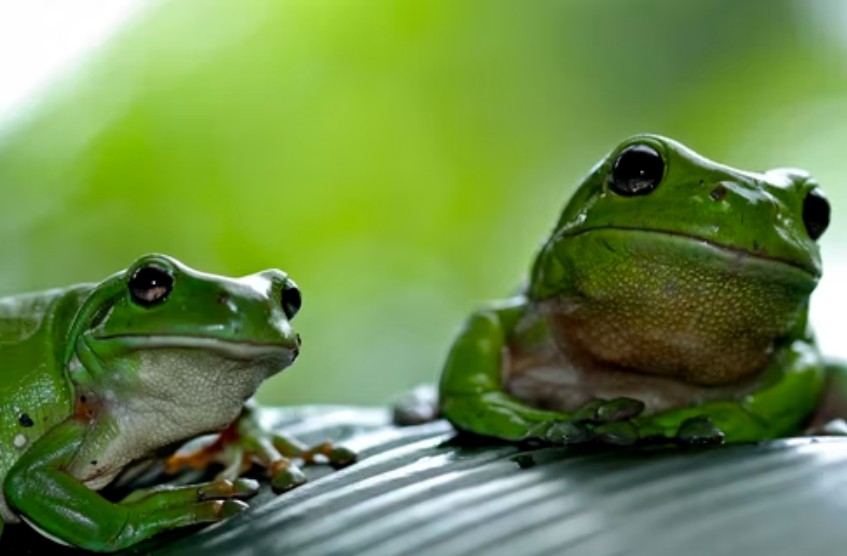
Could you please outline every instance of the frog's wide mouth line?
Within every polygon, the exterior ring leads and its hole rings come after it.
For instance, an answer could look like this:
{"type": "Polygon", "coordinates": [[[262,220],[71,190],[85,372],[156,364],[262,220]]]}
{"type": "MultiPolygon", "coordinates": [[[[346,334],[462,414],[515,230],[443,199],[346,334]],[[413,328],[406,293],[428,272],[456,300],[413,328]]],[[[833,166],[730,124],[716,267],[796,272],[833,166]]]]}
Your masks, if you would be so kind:
{"type": "Polygon", "coordinates": [[[227,354],[229,356],[246,359],[267,356],[278,356],[283,354],[291,356],[298,351],[296,347],[277,343],[261,343],[245,341],[234,341],[205,336],[171,335],[116,334],[105,336],[91,336],[95,341],[102,342],[118,341],[122,343],[130,350],[153,349],[194,349],[227,354]]]}
{"type": "Polygon", "coordinates": [[[562,234],[560,238],[567,238],[574,237],[597,231],[626,231],[660,235],[670,237],[674,237],[701,244],[738,257],[754,259],[771,264],[788,266],[801,271],[816,281],[820,276],[819,270],[809,265],[796,260],[779,257],[774,257],[753,252],[737,247],[716,242],[696,235],[667,230],[624,226],[598,226],[581,229],[562,234]]]}

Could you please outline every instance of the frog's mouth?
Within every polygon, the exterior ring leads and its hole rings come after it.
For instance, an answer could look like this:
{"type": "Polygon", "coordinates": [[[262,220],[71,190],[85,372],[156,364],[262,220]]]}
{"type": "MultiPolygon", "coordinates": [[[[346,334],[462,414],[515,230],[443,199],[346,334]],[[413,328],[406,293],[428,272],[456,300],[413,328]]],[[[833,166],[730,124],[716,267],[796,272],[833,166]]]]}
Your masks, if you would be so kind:
{"type": "Polygon", "coordinates": [[[559,237],[563,239],[574,238],[594,232],[612,231],[642,234],[654,236],[663,236],[669,239],[676,239],[687,244],[698,244],[704,248],[711,249],[738,260],[750,259],[760,261],[767,264],[792,267],[803,272],[814,280],[819,279],[821,274],[820,269],[811,261],[801,260],[778,256],[769,255],[763,252],[752,251],[741,247],[725,244],[697,235],[668,230],[638,227],[618,226],[599,226],[566,232],[559,237]]]}
{"type": "Polygon", "coordinates": [[[249,341],[235,341],[206,336],[117,334],[106,336],[92,336],[91,339],[98,343],[106,343],[112,345],[119,345],[118,349],[126,351],[173,350],[194,350],[218,354],[226,358],[245,361],[270,359],[277,360],[287,365],[292,363],[298,356],[300,343],[299,336],[290,343],[265,343],[249,341]]]}

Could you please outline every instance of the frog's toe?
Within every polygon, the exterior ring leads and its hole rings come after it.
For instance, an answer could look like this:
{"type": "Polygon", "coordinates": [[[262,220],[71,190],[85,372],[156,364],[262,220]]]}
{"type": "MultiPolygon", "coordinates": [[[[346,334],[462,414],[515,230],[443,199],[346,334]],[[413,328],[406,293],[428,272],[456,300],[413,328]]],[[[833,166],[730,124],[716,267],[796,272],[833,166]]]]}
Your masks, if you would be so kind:
{"type": "Polygon", "coordinates": [[[606,400],[598,399],[594,399],[581,407],[572,414],[572,421],[579,422],[595,423],[600,421],[598,414],[600,409],[606,403],[606,400]]]}
{"type": "Polygon", "coordinates": [[[307,482],[307,478],[301,469],[287,458],[282,458],[271,463],[268,468],[271,478],[271,485],[275,492],[282,492],[291,489],[307,482]]]}
{"type": "Polygon", "coordinates": [[[645,410],[645,403],[636,399],[624,397],[620,397],[605,402],[597,409],[597,417],[600,422],[609,423],[624,421],[638,416],[645,410]]]}
{"type": "Polygon", "coordinates": [[[635,444],[640,438],[639,432],[636,426],[632,423],[628,421],[618,421],[601,424],[593,430],[599,441],[603,443],[618,446],[627,446],[635,444]]]}
{"type": "Polygon", "coordinates": [[[322,464],[328,464],[334,468],[338,469],[354,463],[357,459],[357,454],[348,448],[327,441],[308,447],[290,438],[280,435],[274,435],[272,439],[273,446],[278,452],[287,457],[301,459],[305,465],[322,464]]]}
{"type": "Polygon", "coordinates": [[[232,482],[232,492],[231,496],[237,498],[243,498],[255,495],[259,490],[259,483],[257,480],[246,478],[239,478],[232,482]]]}
{"type": "Polygon", "coordinates": [[[342,446],[333,446],[329,452],[328,455],[329,464],[336,469],[345,467],[357,461],[357,455],[354,451],[342,446]]]}
{"type": "Polygon", "coordinates": [[[687,419],[680,425],[675,439],[682,444],[694,446],[700,446],[719,445],[724,443],[725,435],[708,417],[702,416],[687,419]]]}
{"type": "Polygon", "coordinates": [[[563,445],[583,443],[594,439],[594,434],[590,429],[581,423],[569,421],[552,422],[546,429],[543,436],[543,440],[550,443],[563,445]]]}
{"type": "Polygon", "coordinates": [[[219,501],[216,504],[216,514],[219,519],[225,519],[241,513],[249,509],[249,505],[242,501],[231,499],[219,501]]]}
{"type": "Polygon", "coordinates": [[[255,495],[259,489],[259,484],[256,480],[245,478],[240,478],[235,480],[219,479],[199,487],[197,491],[197,500],[219,499],[234,498],[246,498],[255,495]]]}

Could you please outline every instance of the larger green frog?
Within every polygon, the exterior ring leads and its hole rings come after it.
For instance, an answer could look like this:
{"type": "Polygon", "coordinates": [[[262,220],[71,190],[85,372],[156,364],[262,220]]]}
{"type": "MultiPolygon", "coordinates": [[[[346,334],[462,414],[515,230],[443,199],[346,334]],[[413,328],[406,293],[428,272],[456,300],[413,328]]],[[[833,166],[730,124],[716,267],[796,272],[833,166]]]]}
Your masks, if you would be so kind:
{"type": "Polygon", "coordinates": [[[648,439],[711,443],[754,441],[799,433],[807,426],[821,399],[827,368],[808,324],[809,299],[822,274],[818,240],[829,224],[830,207],[817,182],[805,170],[776,169],[762,173],[742,171],[706,159],[681,144],[661,136],[646,134],[627,139],[595,166],[567,204],[555,228],[535,258],[527,285],[517,296],[490,304],[473,314],[453,344],[440,381],[440,411],[460,430],[512,440],[536,440],[567,443],[599,440],[621,445],[648,439]]]}
{"type": "Polygon", "coordinates": [[[306,478],[289,457],[343,464],[353,460],[352,452],[324,443],[309,449],[296,441],[262,430],[247,402],[265,379],[291,364],[300,351],[300,338],[289,323],[301,307],[301,294],[295,283],[282,271],[270,270],[237,279],[198,272],[165,255],[148,255],[102,282],[0,299],[0,485],[0,525],[22,519],[59,542],[96,551],[116,551],[168,529],[220,520],[247,507],[240,499],[256,493],[256,481],[238,477],[253,461],[267,467],[278,490],[298,485],[306,478]],[[223,463],[224,473],[208,484],[140,490],[115,503],[96,492],[134,465],[194,437],[223,430],[218,440],[192,453],[183,453],[168,460],[171,467],[223,463]]]}

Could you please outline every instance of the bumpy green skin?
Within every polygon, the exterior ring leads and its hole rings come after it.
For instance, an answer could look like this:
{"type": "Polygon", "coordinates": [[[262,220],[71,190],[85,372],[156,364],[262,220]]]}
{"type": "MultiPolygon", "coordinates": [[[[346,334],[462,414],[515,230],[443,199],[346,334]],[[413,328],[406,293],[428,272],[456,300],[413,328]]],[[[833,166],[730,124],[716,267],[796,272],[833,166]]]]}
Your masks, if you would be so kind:
{"type": "MultiPolygon", "coordinates": [[[[0,415],[0,523],[22,519],[62,543],[102,552],[119,550],[170,528],[220,520],[247,507],[239,499],[256,493],[256,482],[239,478],[243,459],[255,457],[271,468],[273,479],[286,487],[302,482],[302,476],[283,456],[310,456],[312,452],[295,442],[269,434],[262,439],[246,402],[265,379],[289,365],[299,352],[300,339],[288,322],[293,310],[284,306],[283,291],[296,287],[283,271],[271,270],[236,279],[197,272],[164,255],[149,255],[100,283],[0,299],[0,398],[4,409],[0,415]],[[131,465],[200,435],[228,428],[231,442],[180,462],[199,465],[219,461],[228,469],[212,483],[138,492],[115,504],[96,492],[131,465]],[[137,270],[154,266],[172,277],[172,289],[154,304],[139,303],[130,285],[137,270]]],[[[317,452],[331,455],[328,445],[321,445],[317,452]]]]}
{"type": "Polygon", "coordinates": [[[518,296],[488,305],[472,315],[451,348],[439,386],[440,411],[460,430],[511,440],[534,440],[568,443],[597,440],[621,444],[650,439],[661,440],[748,442],[800,433],[809,422],[822,394],[826,367],[807,325],[808,300],[821,274],[820,251],[803,224],[803,198],[818,185],[807,173],[789,168],[760,174],[745,172],[709,161],[678,143],[657,135],[638,135],[623,142],[592,170],[565,208],[555,229],[536,257],[527,287],[518,296]],[[746,365],[738,380],[754,380],[755,386],[736,395],[650,411],[623,394],[613,399],[596,399],[569,411],[545,409],[508,391],[512,361],[533,350],[537,353],[555,353],[563,367],[592,366],[649,378],[656,373],[680,382],[697,381],[704,389],[733,387],[733,365],[746,365]],[[665,170],[659,185],[647,195],[623,196],[610,189],[611,172],[619,154],[631,145],[648,145],[661,154],[665,170]],[[665,356],[681,343],[687,344],[682,357],[665,356]],[[691,341],[690,332],[698,327],[706,332],[691,341]],[[537,346],[554,346],[545,352],[537,346]]]}

